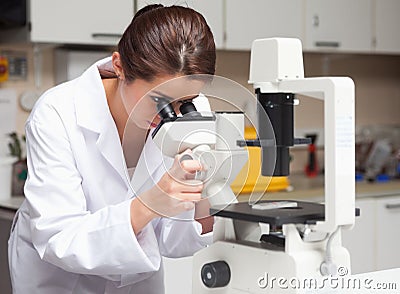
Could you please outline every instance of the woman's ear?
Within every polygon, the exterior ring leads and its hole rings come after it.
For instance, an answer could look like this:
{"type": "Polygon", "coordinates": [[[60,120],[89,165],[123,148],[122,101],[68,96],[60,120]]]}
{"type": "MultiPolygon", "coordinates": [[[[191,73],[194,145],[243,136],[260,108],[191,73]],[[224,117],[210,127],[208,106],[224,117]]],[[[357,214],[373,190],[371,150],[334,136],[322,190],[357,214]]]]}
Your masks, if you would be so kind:
{"type": "Polygon", "coordinates": [[[113,52],[112,57],[112,63],[114,70],[116,74],[119,79],[124,80],[125,78],[123,70],[120,56],[119,52],[113,52]]]}

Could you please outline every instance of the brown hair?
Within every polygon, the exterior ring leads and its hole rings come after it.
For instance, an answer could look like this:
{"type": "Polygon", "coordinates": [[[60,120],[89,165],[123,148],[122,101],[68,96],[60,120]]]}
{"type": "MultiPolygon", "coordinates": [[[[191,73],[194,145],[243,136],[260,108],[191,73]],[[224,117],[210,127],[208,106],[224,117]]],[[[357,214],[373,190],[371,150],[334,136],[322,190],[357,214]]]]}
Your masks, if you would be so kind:
{"type": "Polygon", "coordinates": [[[181,75],[204,74],[215,75],[215,62],[216,56],[214,39],[211,31],[204,18],[201,14],[190,8],[179,6],[164,7],[161,3],[147,6],[137,12],[132,21],[125,31],[118,45],[118,50],[120,54],[123,68],[126,80],[130,82],[138,78],[148,81],[152,81],[156,77],[165,74],[170,75],[183,74],[181,75]]]}

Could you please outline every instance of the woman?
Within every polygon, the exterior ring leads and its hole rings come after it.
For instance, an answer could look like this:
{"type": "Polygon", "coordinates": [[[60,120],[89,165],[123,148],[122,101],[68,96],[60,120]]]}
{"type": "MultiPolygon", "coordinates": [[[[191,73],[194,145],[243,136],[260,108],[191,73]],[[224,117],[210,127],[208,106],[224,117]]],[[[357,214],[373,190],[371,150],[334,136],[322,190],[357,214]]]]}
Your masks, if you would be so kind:
{"type": "Polygon", "coordinates": [[[137,13],[124,33],[112,58],[99,61],[78,78],[49,90],[39,99],[26,124],[29,175],[25,187],[26,200],[16,215],[9,242],[9,260],[14,293],[163,293],[163,277],[161,256],[177,257],[190,255],[210,243],[212,222],[192,219],[207,211],[207,203],[199,202],[203,184],[189,184],[190,175],[202,168],[198,161],[190,160],[179,162],[178,155],[167,170],[165,160],[148,136],[150,129],[159,123],[156,106],[157,100],[176,97],[176,101],[170,101],[177,109],[182,100],[200,100],[200,108],[209,107],[201,98],[193,99],[193,91],[199,92],[204,82],[200,79],[190,79],[190,91],[183,91],[187,86],[163,86],[179,77],[200,74],[213,75],[215,70],[215,47],[212,34],[203,17],[192,9],[175,6],[150,5],[137,13]],[[180,221],[176,218],[190,218],[192,221],[180,221]],[[134,171],[132,180],[127,170],[134,171]],[[131,136],[124,136],[128,129],[131,136]]]}

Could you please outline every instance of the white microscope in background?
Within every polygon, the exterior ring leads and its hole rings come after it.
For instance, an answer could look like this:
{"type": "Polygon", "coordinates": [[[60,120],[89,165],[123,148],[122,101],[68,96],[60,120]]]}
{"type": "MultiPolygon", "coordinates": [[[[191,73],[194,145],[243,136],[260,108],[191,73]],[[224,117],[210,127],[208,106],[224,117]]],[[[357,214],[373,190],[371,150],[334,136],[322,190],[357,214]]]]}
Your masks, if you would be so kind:
{"type": "Polygon", "coordinates": [[[189,148],[193,149],[193,157],[201,160],[208,170],[196,176],[205,182],[203,196],[208,198],[212,206],[211,213],[215,215],[214,243],[193,256],[193,294],[214,293],[236,294],[241,293],[301,293],[305,289],[287,284],[294,279],[300,281],[311,278],[320,279],[337,274],[339,268],[350,270],[350,257],[348,252],[341,244],[341,229],[351,228],[354,224],[356,211],[355,206],[354,93],[354,82],[348,77],[334,77],[304,78],[301,42],[297,39],[275,38],[257,40],[253,42],[251,54],[250,79],[257,93],[258,140],[243,141],[243,113],[217,113],[213,116],[203,117],[193,109],[187,111],[181,107],[183,119],[168,118],[166,107],[161,104],[160,113],[166,119],[153,134],[153,138],[164,154],[172,156],[189,148]],[[296,102],[295,93],[324,100],[325,156],[325,195],[324,204],[296,201],[263,201],[238,203],[229,186],[247,160],[247,152],[243,146],[258,146],[262,148],[262,175],[267,176],[289,176],[289,147],[298,144],[310,143],[305,139],[295,139],[293,129],[293,107],[296,102]]]}

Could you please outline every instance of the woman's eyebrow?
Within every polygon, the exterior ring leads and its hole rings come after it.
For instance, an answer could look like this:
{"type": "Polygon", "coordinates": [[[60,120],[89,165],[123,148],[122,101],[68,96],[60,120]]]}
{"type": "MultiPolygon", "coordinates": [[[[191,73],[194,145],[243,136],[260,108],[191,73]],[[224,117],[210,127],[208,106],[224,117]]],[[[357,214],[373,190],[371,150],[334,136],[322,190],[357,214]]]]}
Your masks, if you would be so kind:
{"type": "MultiPolygon", "coordinates": [[[[181,98],[174,98],[167,95],[163,93],[156,90],[152,91],[152,93],[154,93],[160,96],[159,98],[162,98],[170,100],[172,102],[181,98]]],[[[195,94],[186,96],[183,97],[188,97],[183,100],[191,100],[199,96],[199,94],[195,94]]]]}
{"type": "Polygon", "coordinates": [[[167,99],[172,101],[175,99],[161,92],[155,90],[153,91],[152,92],[160,96],[159,98],[162,98],[167,99]]]}

